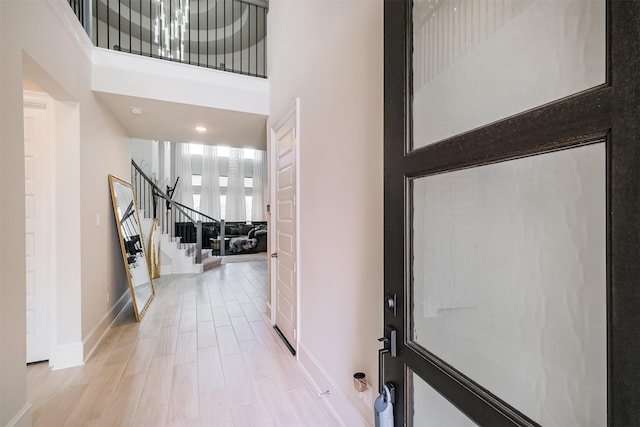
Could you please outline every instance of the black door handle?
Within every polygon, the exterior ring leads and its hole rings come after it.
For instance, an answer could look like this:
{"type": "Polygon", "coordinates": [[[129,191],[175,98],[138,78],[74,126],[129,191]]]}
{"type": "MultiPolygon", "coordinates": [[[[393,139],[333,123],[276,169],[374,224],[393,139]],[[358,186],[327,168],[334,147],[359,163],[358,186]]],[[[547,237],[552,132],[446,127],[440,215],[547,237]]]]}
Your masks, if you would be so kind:
{"type": "Polygon", "coordinates": [[[379,350],[379,391],[382,395],[383,390],[384,378],[384,354],[389,353],[391,357],[397,357],[397,332],[394,328],[386,327],[385,329],[388,335],[377,339],[384,344],[383,348],[379,350]]]}

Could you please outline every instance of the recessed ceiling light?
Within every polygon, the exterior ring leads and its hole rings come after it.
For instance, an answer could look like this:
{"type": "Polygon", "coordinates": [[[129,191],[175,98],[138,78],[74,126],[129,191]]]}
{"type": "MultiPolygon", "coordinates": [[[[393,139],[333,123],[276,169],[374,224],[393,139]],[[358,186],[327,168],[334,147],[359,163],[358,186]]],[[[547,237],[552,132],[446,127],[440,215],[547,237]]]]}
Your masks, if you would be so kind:
{"type": "Polygon", "coordinates": [[[201,132],[205,132],[207,130],[206,127],[200,126],[196,126],[195,129],[196,131],[201,132]]]}
{"type": "Polygon", "coordinates": [[[132,114],[137,115],[141,115],[143,111],[142,108],[138,107],[131,107],[130,110],[132,114]]]}

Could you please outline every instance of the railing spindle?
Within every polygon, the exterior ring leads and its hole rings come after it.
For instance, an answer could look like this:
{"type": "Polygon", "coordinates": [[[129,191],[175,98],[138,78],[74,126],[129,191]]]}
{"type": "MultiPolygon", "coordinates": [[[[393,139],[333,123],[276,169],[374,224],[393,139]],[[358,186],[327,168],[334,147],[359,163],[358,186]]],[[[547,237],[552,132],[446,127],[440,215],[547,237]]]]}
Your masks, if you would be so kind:
{"type": "Polygon", "coordinates": [[[267,31],[267,27],[266,10],[262,9],[261,13],[263,18],[262,17],[263,23],[263,36],[262,40],[263,48],[263,63],[262,72],[261,74],[266,76],[267,70],[267,64],[266,45],[267,31]]]}
{"type": "Polygon", "coordinates": [[[70,6],[96,46],[146,56],[158,58],[266,78],[267,68],[267,51],[266,47],[267,27],[266,6],[242,0],[218,0],[213,3],[213,16],[210,10],[212,3],[208,0],[198,0],[192,14],[193,0],[147,0],[68,0],[70,6]],[[112,34],[117,32],[117,39],[112,45],[112,34]],[[148,31],[144,31],[144,22],[148,22],[148,31]],[[117,14],[117,24],[110,16],[117,14]],[[117,7],[111,7],[112,1],[117,1],[117,7]],[[100,35],[103,27],[107,35],[100,35]],[[163,11],[164,20],[159,19],[163,11]],[[148,47],[144,45],[147,36],[148,47]],[[122,43],[128,41],[128,47],[122,43]],[[134,4],[137,8],[134,14],[134,4]],[[221,25],[224,31],[219,31],[221,25]]]}
{"type": "Polygon", "coordinates": [[[258,71],[258,21],[257,17],[258,17],[257,7],[254,8],[255,12],[255,41],[254,45],[255,51],[255,61],[256,75],[258,71]]]}
{"type": "Polygon", "coordinates": [[[235,17],[235,3],[232,3],[231,8],[232,6],[232,22],[231,20],[232,26],[231,30],[232,32],[232,40],[231,44],[232,60],[232,69],[236,70],[235,69],[235,17]]]}
{"type": "Polygon", "coordinates": [[[132,18],[131,12],[132,14],[131,7],[131,0],[129,0],[129,53],[133,52],[132,51],[132,27],[131,16],[132,18]]]}
{"type": "Polygon", "coordinates": [[[224,35],[223,33],[224,41],[224,47],[223,51],[224,65],[223,69],[226,69],[227,59],[227,47],[226,26],[227,17],[226,12],[226,0],[223,0],[223,25],[224,35]]]}
{"type": "Polygon", "coordinates": [[[152,21],[152,0],[149,0],[149,56],[152,57],[153,55],[153,31],[152,26],[153,28],[152,21]]]}

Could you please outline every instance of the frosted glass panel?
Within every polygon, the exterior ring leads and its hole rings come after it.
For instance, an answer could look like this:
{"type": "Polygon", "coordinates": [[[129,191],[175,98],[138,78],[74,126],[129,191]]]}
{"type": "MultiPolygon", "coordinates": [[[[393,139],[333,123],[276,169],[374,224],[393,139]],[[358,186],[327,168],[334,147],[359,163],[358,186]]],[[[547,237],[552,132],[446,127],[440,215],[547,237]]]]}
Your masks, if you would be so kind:
{"type": "Polygon", "coordinates": [[[605,144],[592,145],[413,180],[413,340],[515,407],[542,425],[573,426],[606,425],[606,351],[605,144]]]}
{"type": "Polygon", "coordinates": [[[605,0],[414,0],[413,13],[413,148],[418,148],[550,102],[598,85],[605,82],[606,49],[605,22],[605,0]]]}
{"type": "Polygon", "coordinates": [[[413,390],[413,427],[468,427],[477,425],[467,417],[417,375],[412,372],[413,390]]]}

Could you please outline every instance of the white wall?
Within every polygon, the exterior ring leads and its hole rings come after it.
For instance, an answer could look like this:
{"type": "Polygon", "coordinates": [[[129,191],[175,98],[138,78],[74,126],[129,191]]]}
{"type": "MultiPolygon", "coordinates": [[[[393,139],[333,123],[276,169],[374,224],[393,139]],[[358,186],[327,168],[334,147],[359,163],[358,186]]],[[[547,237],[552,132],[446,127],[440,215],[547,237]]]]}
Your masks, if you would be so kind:
{"type": "Polygon", "coordinates": [[[299,344],[300,360],[323,390],[331,389],[329,400],[346,425],[357,425],[366,419],[371,424],[373,411],[359,398],[352,384],[353,372],[364,371],[377,389],[377,337],[382,336],[383,246],[383,4],[380,0],[336,1],[313,0],[303,1],[271,0],[268,17],[271,111],[270,127],[297,97],[301,98],[300,137],[300,220],[299,224],[300,242],[300,331],[299,344]]]}
{"type": "Polygon", "coordinates": [[[107,178],[108,173],[128,177],[130,153],[128,141],[119,125],[104,111],[91,92],[90,69],[90,43],[65,0],[45,1],[0,1],[0,112],[0,195],[2,199],[0,237],[3,242],[0,259],[0,425],[4,425],[19,416],[26,404],[25,338],[24,175],[22,89],[23,77],[27,77],[57,99],[56,111],[61,113],[56,120],[56,187],[58,204],[65,203],[64,215],[57,215],[58,312],[64,317],[58,325],[57,340],[76,349],[84,347],[84,355],[91,345],[90,335],[109,311],[114,301],[128,289],[118,244],[107,178]],[[106,302],[106,292],[111,294],[111,303],[106,302]]]}
{"type": "MultiPolygon", "coordinates": [[[[158,170],[157,165],[154,165],[154,151],[156,151],[159,144],[157,141],[138,139],[131,139],[131,157],[149,177],[158,170]]],[[[130,177],[121,177],[130,182],[130,177]]]]}
{"type": "Polygon", "coordinates": [[[269,83],[265,80],[228,72],[221,71],[174,62],[163,62],[158,66],[158,59],[98,48],[93,50],[93,66],[92,86],[95,91],[141,98],[172,102],[204,107],[258,114],[268,115],[269,83]]]}
{"type": "MultiPolygon", "coordinates": [[[[3,207],[0,211],[0,238],[3,243],[0,247],[0,425],[6,425],[26,408],[26,375],[25,290],[24,190],[24,181],[16,178],[24,176],[24,154],[22,120],[16,120],[16,115],[22,116],[22,89],[20,69],[6,66],[5,53],[6,47],[12,40],[5,38],[4,31],[0,40],[0,128],[0,198],[3,207]],[[17,80],[17,85],[9,86],[3,83],[8,80],[17,80]],[[14,105],[6,105],[5,99],[14,99],[14,105]],[[16,181],[22,190],[16,190],[16,181]],[[4,208],[12,205],[12,209],[4,208]]],[[[5,3],[0,2],[0,31],[6,27],[5,22],[11,15],[5,8],[5,3]]],[[[25,425],[30,424],[29,420],[24,420],[25,425]]]]}

